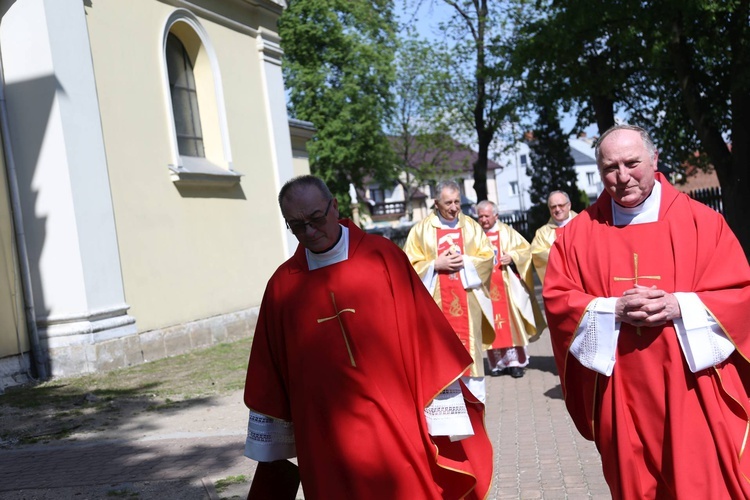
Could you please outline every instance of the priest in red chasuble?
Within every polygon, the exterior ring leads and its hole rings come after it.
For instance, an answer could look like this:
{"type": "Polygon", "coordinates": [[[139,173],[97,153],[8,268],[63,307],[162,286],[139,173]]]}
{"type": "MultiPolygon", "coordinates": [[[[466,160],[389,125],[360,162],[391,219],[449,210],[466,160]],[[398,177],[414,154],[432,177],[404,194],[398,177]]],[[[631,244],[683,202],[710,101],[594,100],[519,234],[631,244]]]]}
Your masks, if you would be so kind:
{"type": "Polygon", "coordinates": [[[530,246],[527,240],[510,226],[498,221],[497,206],[492,201],[484,200],[477,204],[478,220],[493,247],[495,256],[490,288],[485,290],[485,299],[482,305],[493,316],[495,329],[495,339],[487,352],[492,377],[507,373],[514,378],[521,378],[529,361],[529,357],[526,346],[538,338],[546,327],[546,323],[542,314],[534,293],[530,246]]]}
{"type": "Polygon", "coordinates": [[[413,226],[408,236],[404,249],[411,263],[441,309],[474,362],[465,373],[464,381],[479,400],[484,402],[486,394],[484,375],[483,346],[491,344],[495,335],[491,316],[486,316],[480,304],[483,288],[488,288],[493,264],[494,252],[480,225],[461,212],[461,198],[459,185],[452,181],[442,181],[436,187],[435,211],[413,226]]]}
{"type": "Polygon", "coordinates": [[[263,297],[248,366],[244,398],[250,412],[245,454],[259,463],[248,498],[296,498],[298,474],[306,499],[485,499],[492,480],[492,448],[484,426],[484,407],[459,380],[472,361],[401,250],[384,237],[366,234],[347,219],[339,220],[338,203],[325,184],[315,176],[302,176],[285,183],[278,200],[288,228],[300,242],[294,256],[279,267],[269,281],[263,297]],[[299,469],[286,459],[297,457],[299,469]]]}
{"type": "Polygon", "coordinates": [[[750,268],[737,239],[719,214],[675,190],[657,170],[658,153],[647,133],[639,127],[618,125],[603,134],[596,147],[596,159],[605,189],[596,203],[572,220],[557,239],[551,252],[543,295],[566,406],[583,436],[595,441],[602,458],[604,474],[614,499],[727,499],[750,498],[750,455],[747,450],[750,425],[750,369],[748,362],[750,351],[750,268]]]}

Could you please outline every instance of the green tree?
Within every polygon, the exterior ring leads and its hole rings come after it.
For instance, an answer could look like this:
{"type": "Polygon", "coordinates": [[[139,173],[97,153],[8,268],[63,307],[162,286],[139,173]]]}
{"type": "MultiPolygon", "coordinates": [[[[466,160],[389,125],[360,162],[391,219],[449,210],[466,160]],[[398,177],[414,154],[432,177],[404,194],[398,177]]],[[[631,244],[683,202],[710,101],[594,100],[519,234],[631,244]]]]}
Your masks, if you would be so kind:
{"type": "Polygon", "coordinates": [[[536,2],[536,17],[523,19],[513,45],[513,66],[527,77],[529,95],[548,98],[552,95],[560,104],[571,105],[576,111],[580,127],[597,122],[600,133],[613,124],[615,111],[625,114],[631,122],[645,126],[652,134],[660,151],[660,163],[680,173],[689,162],[704,166],[712,164],[721,183],[725,217],[745,249],[746,255],[750,254],[750,226],[744,220],[750,212],[750,22],[750,0],[669,0],[645,3],[633,0],[615,2],[572,0],[536,2]]]}
{"type": "Polygon", "coordinates": [[[440,23],[439,28],[445,36],[445,43],[440,45],[444,54],[448,71],[445,83],[446,98],[446,116],[452,117],[454,130],[461,135],[472,134],[477,150],[477,156],[473,166],[474,189],[478,201],[487,200],[487,169],[491,147],[497,139],[502,127],[515,119],[514,112],[517,106],[515,89],[517,85],[508,72],[507,59],[501,49],[508,34],[507,11],[510,3],[486,0],[413,0],[412,4],[418,9],[426,5],[433,7],[440,5],[447,7],[452,16],[446,22],[440,23]]]}
{"type": "Polygon", "coordinates": [[[396,31],[392,0],[288,0],[288,7],[279,20],[279,32],[284,53],[283,68],[286,86],[289,90],[290,113],[292,117],[312,122],[318,131],[308,144],[312,171],[324,179],[338,198],[345,214],[349,205],[349,183],[361,188],[366,177],[381,177],[393,167],[393,153],[383,129],[394,109],[391,88],[394,78],[393,61],[395,49],[396,31]]]}
{"type": "Polygon", "coordinates": [[[396,78],[393,89],[394,98],[396,103],[391,133],[393,149],[395,154],[394,170],[390,181],[401,185],[406,203],[407,216],[412,219],[412,209],[410,201],[420,187],[450,176],[452,171],[449,167],[452,156],[459,146],[450,136],[450,127],[444,118],[446,97],[444,91],[447,76],[439,56],[433,49],[430,43],[417,35],[408,27],[399,42],[396,60],[396,78]]]}
{"type": "Polygon", "coordinates": [[[577,174],[575,170],[567,135],[561,129],[557,112],[555,106],[547,106],[539,110],[536,126],[528,140],[530,151],[530,164],[527,168],[527,173],[531,178],[530,196],[532,204],[529,214],[529,227],[537,228],[545,224],[549,218],[549,211],[547,205],[547,198],[550,192],[557,190],[566,192],[571,200],[573,210],[579,211],[583,208],[577,185],[577,174]]]}

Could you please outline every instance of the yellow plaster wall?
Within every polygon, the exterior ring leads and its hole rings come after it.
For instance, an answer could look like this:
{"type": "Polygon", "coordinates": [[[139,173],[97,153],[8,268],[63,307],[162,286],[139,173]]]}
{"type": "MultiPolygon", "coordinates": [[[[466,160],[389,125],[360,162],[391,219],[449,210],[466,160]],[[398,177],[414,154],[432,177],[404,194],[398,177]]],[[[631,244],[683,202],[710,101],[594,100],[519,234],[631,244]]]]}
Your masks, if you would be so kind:
{"type": "Polygon", "coordinates": [[[171,179],[168,167],[172,160],[167,93],[164,86],[162,42],[166,19],[176,8],[156,0],[98,0],[86,7],[114,208],[126,300],[141,332],[259,305],[267,279],[284,258],[282,244],[283,230],[275,200],[276,191],[262,80],[260,55],[253,37],[199,17],[216,53],[219,65],[234,169],[245,175],[238,187],[178,189],[171,179]]]}
{"type": "Polygon", "coordinates": [[[15,242],[5,164],[0,150],[0,358],[18,354],[30,350],[26,328],[24,313],[23,293],[21,288],[20,273],[15,246],[15,242]]]}

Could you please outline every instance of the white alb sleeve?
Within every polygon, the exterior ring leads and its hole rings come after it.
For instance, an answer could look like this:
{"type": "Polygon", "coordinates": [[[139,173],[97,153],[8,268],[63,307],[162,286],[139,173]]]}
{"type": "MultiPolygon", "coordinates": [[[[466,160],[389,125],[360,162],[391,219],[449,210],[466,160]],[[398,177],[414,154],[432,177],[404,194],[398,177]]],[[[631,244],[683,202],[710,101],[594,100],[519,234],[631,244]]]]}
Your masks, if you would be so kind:
{"type": "Polygon", "coordinates": [[[615,363],[616,348],[620,330],[620,322],[615,321],[615,311],[616,297],[608,298],[595,298],[589,305],[580,323],[570,347],[570,353],[585,367],[607,376],[611,376],[615,363]]]}
{"type": "Polygon", "coordinates": [[[473,427],[468,414],[459,381],[455,381],[441,392],[424,410],[429,434],[433,436],[450,436],[453,442],[474,435],[473,427]]]}
{"type": "Polygon", "coordinates": [[[709,314],[701,300],[694,292],[677,292],[673,294],[679,303],[682,317],[674,319],[673,323],[683,352],[692,373],[717,365],[729,357],[734,352],[735,347],[727,337],[713,317],[709,314]]]}
{"type": "Polygon", "coordinates": [[[465,290],[474,289],[479,289],[482,285],[482,281],[477,272],[476,268],[469,258],[464,255],[462,255],[464,267],[460,272],[460,274],[463,286],[465,290]]]}
{"type": "Polygon", "coordinates": [[[250,410],[244,456],[260,462],[268,462],[296,457],[296,450],[293,424],[284,420],[276,419],[254,412],[250,410]]]}
{"type": "Polygon", "coordinates": [[[431,294],[435,293],[434,292],[437,280],[437,274],[435,271],[435,261],[432,261],[429,267],[426,271],[424,275],[421,279],[422,282],[429,292],[431,294]]]}

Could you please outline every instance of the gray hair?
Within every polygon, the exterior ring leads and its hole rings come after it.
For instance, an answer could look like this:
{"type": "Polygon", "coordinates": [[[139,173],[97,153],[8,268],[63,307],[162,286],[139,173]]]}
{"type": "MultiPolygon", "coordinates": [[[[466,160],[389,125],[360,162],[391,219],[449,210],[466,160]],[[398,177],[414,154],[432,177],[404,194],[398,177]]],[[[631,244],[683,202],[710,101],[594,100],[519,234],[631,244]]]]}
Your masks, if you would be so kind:
{"type": "Polygon", "coordinates": [[[619,130],[629,130],[638,132],[642,140],[643,144],[652,160],[655,158],[657,150],[650,136],[646,130],[639,126],[624,124],[619,124],[610,128],[601,135],[596,142],[595,147],[595,158],[598,166],[600,164],[601,158],[601,144],[606,137],[612,133],[619,130]]]}
{"type": "Polygon", "coordinates": [[[436,194],[435,198],[439,198],[443,190],[447,189],[451,191],[457,191],[460,193],[461,191],[458,183],[452,180],[442,180],[437,184],[436,189],[436,194]]]}
{"type": "Polygon", "coordinates": [[[498,216],[499,214],[497,206],[495,203],[489,200],[481,200],[476,206],[477,213],[481,210],[487,207],[491,208],[494,215],[498,216]]]}
{"type": "Polygon", "coordinates": [[[303,175],[292,178],[284,184],[279,193],[278,198],[279,207],[283,210],[282,204],[289,192],[297,188],[310,187],[314,187],[319,190],[326,200],[331,200],[333,196],[329,188],[323,180],[313,175],[303,175]]]}
{"type": "Polygon", "coordinates": [[[555,190],[555,191],[550,192],[547,198],[547,205],[549,205],[549,202],[552,196],[556,194],[560,194],[564,195],[568,203],[572,202],[571,201],[569,195],[564,191],[559,190],[555,190]]]}

